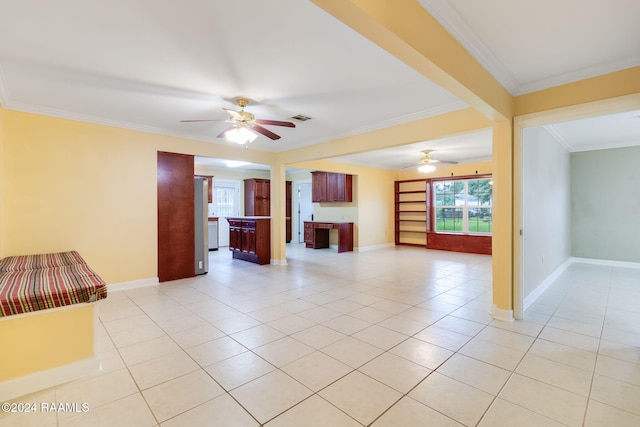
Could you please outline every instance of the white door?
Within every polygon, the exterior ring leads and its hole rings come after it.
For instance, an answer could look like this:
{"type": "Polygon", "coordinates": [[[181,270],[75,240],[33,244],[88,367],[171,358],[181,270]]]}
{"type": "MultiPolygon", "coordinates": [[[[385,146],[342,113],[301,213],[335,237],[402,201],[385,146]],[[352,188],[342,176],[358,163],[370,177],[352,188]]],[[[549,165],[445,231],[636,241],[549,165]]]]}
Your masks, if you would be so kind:
{"type": "Polygon", "coordinates": [[[296,196],[297,202],[295,206],[296,213],[298,214],[297,228],[298,238],[293,240],[299,243],[304,243],[304,222],[313,220],[314,207],[312,202],[311,185],[311,181],[296,181],[294,192],[296,196]]]}
{"type": "Polygon", "coordinates": [[[229,225],[226,217],[240,216],[240,181],[234,180],[219,180],[214,178],[213,207],[212,215],[219,217],[219,225],[218,229],[219,237],[219,247],[229,247],[229,225]]]}

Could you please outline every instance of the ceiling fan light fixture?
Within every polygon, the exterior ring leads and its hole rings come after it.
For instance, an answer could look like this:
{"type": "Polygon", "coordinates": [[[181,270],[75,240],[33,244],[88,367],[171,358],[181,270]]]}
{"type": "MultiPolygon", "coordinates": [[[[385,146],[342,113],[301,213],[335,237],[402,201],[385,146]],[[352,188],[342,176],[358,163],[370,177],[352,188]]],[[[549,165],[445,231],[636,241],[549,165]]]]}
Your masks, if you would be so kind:
{"type": "Polygon", "coordinates": [[[253,142],[257,137],[258,135],[249,129],[245,127],[236,127],[225,132],[225,136],[228,140],[238,144],[244,144],[253,142]]]}
{"type": "Polygon", "coordinates": [[[434,171],[435,171],[436,167],[432,165],[428,164],[424,164],[418,167],[418,171],[422,173],[430,173],[434,171]]]}

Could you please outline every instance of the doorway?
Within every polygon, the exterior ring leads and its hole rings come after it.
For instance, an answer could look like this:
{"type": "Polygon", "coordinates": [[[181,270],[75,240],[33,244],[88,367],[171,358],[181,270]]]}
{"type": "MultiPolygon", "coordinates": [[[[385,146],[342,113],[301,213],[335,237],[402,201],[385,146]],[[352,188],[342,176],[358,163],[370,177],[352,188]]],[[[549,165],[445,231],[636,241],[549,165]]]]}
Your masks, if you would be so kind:
{"type": "MultiPolygon", "coordinates": [[[[573,210],[571,196],[584,180],[575,180],[571,172],[574,161],[570,152],[589,150],[575,147],[576,140],[569,146],[556,127],[563,123],[589,119],[640,109],[640,96],[627,96],[516,117],[514,121],[514,267],[513,301],[515,319],[522,319],[526,309],[569,264],[577,249],[574,245],[575,236],[572,231],[578,218],[573,210]]],[[[597,208],[607,190],[596,190],[592,183],[584,186],[587,190],[576,200],[585,201],[593,194],[598,200],[592,204],[597,208]]],[[[603,155],[598,154],[597,171],[607,170],[603,155]]],[[[597,243],[602,247],[607,247],[606,236],[597,243]]],[[[600,140],[599,149],[604,148],[600,140]]],[[[590,172],[588,176],[598,176],[590,172]]],[[[591,255],[590,259],[600,258],[591,255]]],[[[614,170],[620,167],[613,165],[614,170]]],[[[598,179],[598,184],[604,180],[598,179]]]]}
{"type": "Polygon", "coordinates": [[[293,231],[294,235],[292,241],[296,243],[304,243],[304,222],[313,220],[314,207],[312,202],[311,185],[311,181],[308,180],[293,181],[293,189],[294,223],[295,227],[293,231]]]}
{"type": "Polygon", "coordinates": [[[229,247],[229,225],[226,217],[240,216],[240,181],[232,180],[214,179],[214,185],[212,209],[211,215],[219,218],[218,224],[219,242],[220,247],[229,247]]]}

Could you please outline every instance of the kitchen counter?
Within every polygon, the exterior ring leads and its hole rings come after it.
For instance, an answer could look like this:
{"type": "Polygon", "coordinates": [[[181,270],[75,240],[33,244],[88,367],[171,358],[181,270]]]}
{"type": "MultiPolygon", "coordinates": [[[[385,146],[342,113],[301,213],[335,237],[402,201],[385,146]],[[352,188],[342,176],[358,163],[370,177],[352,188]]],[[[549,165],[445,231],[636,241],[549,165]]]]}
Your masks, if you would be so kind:
{"type": "Polygon", "coordinates": [[[270,263],[270,216],[240,216],[238,217],[228,217],[229,227],[229,248],[232,253],[233,258],[256,263],[261,265],[270,263]]]}

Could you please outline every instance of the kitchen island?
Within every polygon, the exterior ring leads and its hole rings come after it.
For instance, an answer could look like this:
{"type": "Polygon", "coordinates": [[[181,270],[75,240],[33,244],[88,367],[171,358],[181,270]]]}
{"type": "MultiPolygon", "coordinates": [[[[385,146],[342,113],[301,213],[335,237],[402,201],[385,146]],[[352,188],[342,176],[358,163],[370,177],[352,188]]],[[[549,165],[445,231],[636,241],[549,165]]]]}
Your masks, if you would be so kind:
{"type": "Polygon", "coordinates": [[[233,258],[256,263],[262,265],[270,263],[270,216],[243,216],[241,217],[227,217],[229,224],[229,248],[232,253],[233,258]]]}

